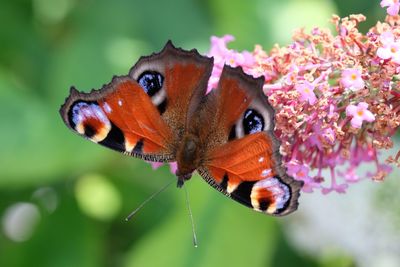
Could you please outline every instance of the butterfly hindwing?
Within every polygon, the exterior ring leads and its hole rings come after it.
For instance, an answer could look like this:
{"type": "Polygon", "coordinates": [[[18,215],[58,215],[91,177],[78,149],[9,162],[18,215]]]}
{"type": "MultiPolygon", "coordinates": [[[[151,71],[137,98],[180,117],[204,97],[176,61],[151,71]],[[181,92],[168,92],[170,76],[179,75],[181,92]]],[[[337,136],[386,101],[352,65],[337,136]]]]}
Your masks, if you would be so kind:
{"type": "Polygon", "coordinates": [[[301,182],[295,180],[287,175],[283,168],[277,167],[277,152],[274,148],[273,140],[264,131],[259,133],[251,134],[239,139],[234,140],[227,143],[210,151],[207,165],[199,169],[199,173],[204,177],[206,181],[219,190],[237,201],[253,209],[275,215],[284,215],[293,211],[297,208],[297,200],[301,186],[301,182]]]}
{"type": "Polygon", "coordinates": [[[274,124],[274,113],[266,98],[262,93],[262,79],[254,79],[244,74],[242,70],[238,68],[225,67],[222,73],[218,87],[208,100],[211,107],[204,111],[216,114],[214,124],[220,126],[218,130],[214,130],[211,135],[219,139],[218,144],[214,145],[207,150],[203,165],[198,170],[204,179],[215,188],[239,202],[256,210],[275,215],[284,215],[293,211],[297,208],[297,201],[302,183],[288,176],[282,164],[279,152],[279,143],[273,134],[274,124]]]}

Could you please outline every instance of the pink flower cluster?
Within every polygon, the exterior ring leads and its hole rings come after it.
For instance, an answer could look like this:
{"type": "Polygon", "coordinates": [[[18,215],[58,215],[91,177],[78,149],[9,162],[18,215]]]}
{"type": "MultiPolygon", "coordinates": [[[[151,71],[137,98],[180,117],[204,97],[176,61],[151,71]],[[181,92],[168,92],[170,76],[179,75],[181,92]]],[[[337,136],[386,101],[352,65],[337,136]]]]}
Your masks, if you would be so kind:
{"type": "Polygon", "coordinates": [[[215,65],[209,85],[209,89],[215,88],[224,63],[233,66],[242,66],[245,72],[255,77],[264,76],[265,82],[263,89],[276,111],[276,127],[275,132],[281,142],[281,150],[289,174],[296,179],[305,181],[303,192],[313,192],[316,188],[325,194],[333,191],[344,193],[350,184],[368,178],[380,182],[391,170],[390,163],[399,165],[400,151],[396,157],[389,157],[384,164],[378,157],[378,150],[391,148],[393,144],[391,138],[396,132],[400,125],[400,18],[397,14],[400,5],[398,0],[382,0],[381,5],[388,8],[389,14],[384,22],[379,22],[365,34],[359,33],[358,24],[366,19],[363,15],[353,15],[343,18],[333,15],[332,20],[336,28],[336,34],[327,29],[315,28],[309,34],[300,28],[293,36],[293,43],[286,47],[274,46],[268,53],[258,44],[252,53],[247,51],[239,52],[227,48],[227,44],[234,39],[229,34],[221,38],[212,37],[209,55],[214,57],[215,65]],[[375,164],[375,172],[362,173],[359,167],[365,163],[375,164]]]}

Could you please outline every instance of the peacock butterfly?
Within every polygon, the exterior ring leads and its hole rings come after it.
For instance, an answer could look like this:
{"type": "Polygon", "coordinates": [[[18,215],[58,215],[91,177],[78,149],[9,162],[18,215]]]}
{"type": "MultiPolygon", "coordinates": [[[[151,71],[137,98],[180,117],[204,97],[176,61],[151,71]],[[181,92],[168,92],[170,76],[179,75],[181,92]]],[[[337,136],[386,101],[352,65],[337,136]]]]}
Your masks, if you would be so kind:
{"type": "Polygon", "coordinates": [[[213,66],[213,59],[202,56],[195,50],[187,51],[175,47],[169,40],[161,52],[140,58],[126,76],[114,76],[111,82],[105,85],[99,90],[93,90],[89,93],[78,92],[73,86],[69,96],[61,107],[60,113],[65,124],[71,129],[87,139],[130,156],[138,157],[148,161],[161,162],[177,161],[177,186],[182,187],[196,169],[205,181],[222,193],[246,206],[271,215],[285,215],[296,210],[302,182],[295,180],[287,174],[282,164],[279,148],[280,144],[274,135],[274,112],[262,90],[264,79],[251,77],[243,72],[241,68],[233,68],[225,65],[217,88],[206,94],[207,85],[213,66]]]}

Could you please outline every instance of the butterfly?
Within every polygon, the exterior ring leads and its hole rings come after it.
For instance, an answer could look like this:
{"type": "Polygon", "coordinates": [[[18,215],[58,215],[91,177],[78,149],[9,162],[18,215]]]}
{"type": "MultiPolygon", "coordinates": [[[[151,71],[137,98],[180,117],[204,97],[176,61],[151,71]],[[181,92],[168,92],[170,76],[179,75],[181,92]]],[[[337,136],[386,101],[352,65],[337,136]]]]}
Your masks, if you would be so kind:
{"type": "Polygon", "coordinates": [[[299,193],[303,183],[294,179],[287,174],[279,152],[280,144],[274,134],[274,110],[263,93],[262,88],[264,81],[263,77],[255,78],[244,73],[240,67],[224,66],[217,88],[206,94],[207,85],[213,66],[213,58],[202,56],[195,49],[188,51],[175,47],[169,40],[161,52],[140,58],[126,76],[114,76],[111,82],[98,89],[88,93],[80,92],[71,86],[70,94],[61,107],[60,114],[65,124],[73,131],[89,140],[127,155],[155,162],[177,162],[177,186],[181,188],[196,170],[206,182],[225,195],[254,210],[273,215],[285,215],[297,210],[299,193]]]}

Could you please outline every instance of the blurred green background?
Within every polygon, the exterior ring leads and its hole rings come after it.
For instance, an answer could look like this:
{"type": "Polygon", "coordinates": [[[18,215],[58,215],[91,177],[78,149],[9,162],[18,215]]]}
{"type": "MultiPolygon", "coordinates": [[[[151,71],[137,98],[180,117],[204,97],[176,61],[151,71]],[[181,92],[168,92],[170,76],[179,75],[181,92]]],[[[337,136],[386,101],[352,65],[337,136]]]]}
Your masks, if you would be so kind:
{"type": "MultiPolygon", "coordinates": [[[[322,201],[336,197],[318,195],[312,199],[304,193],[298,214],[287,218],[272,218],[254,212],[221,195],[196,176],[187,183],[199,241],[199,248],[192,247],[190,222],[185,205],[184,191],[171,187],[152,201],[130,222],[124,222],[125,216],[173,177],[166,165],[156,171],[140,160],[127,157],[93,144],[73,134],[62,123],[58,111],[69,91],[71,85],[86,91],[108,82],[114,74],[126,74],[139,57],[160,50],[169,38],[175,45],[188,49],[196,48],[203,53],[208,52],[210,35],[233,34],[236,38],[231,48],[252,50],[255,44],[262,44],[267,51],[274,43],[288,44],[293,29],[304,26],[329,26],[328,20],[333,13],[344,16],[354,13],[363,13],[369,17],[362,29],[366,30],[378,20],[383,20],[385,13],[379,6],[379,1],[264,0],[246,1],[218,0],[118,1],[74,0],[3,0],[0,4],[0,197],[0,266],[127,266],[355,266],[360,262],[357,255],[337,244],[323,247],[323,253],[313,253],[313,249],[304,249],[300,243],[293,240],[289,225],[298,225],[307,218],[306,206],[302,212],[302,201],[322,201]]],[[[340,201],[350,200],[349,194],[362,198],[362,191],[355,189],[340,197],[340,201]]],[[[334,199],[328,208],[335,209],[334,199]]],[[[308,243],[316,243],[310,238],[308,243]]]]}

